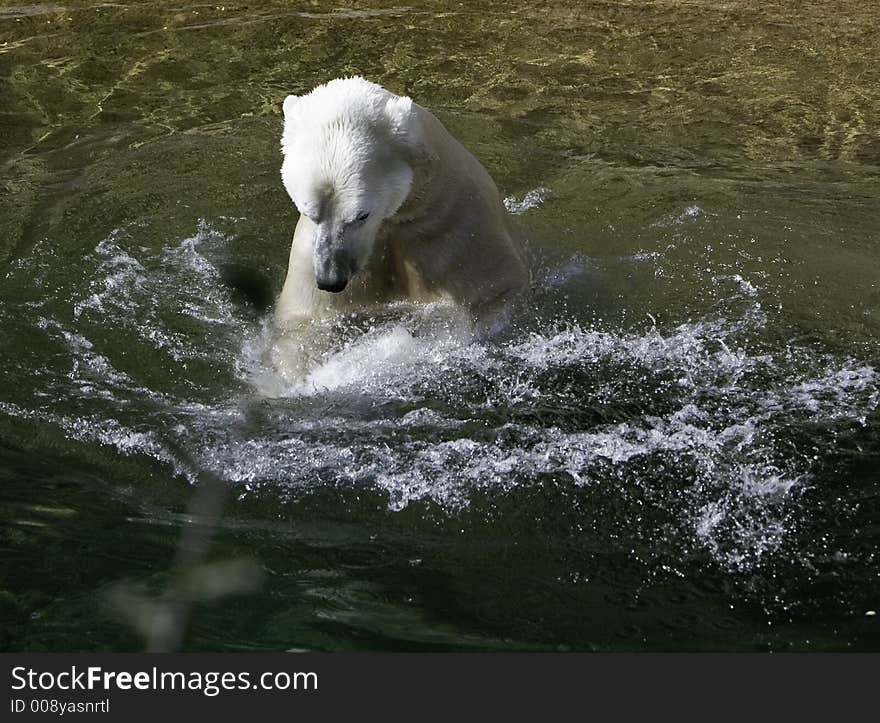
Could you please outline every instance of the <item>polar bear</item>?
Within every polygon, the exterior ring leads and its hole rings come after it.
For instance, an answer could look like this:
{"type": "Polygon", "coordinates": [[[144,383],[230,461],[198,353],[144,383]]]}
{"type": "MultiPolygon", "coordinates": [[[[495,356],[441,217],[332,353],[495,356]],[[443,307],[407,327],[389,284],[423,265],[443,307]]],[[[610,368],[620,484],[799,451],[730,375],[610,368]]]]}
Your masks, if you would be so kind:
{"type": "Polygon", "coordinates": [[[508,302],[527,286],[529,278],[526,262],[496,187],[486,170],[444,127],[435,116],[412,101],[358,76],[329,81],[303,96],[290,95],[284,100],[283,161],[281,172],[283,184],[300,214],[291,246],[287,276],[275,309],[275,320],[282,329],[365,305],[403,299],[418,301],[450,300],[470,311],[478,326],[496,323],[508,302]]]}

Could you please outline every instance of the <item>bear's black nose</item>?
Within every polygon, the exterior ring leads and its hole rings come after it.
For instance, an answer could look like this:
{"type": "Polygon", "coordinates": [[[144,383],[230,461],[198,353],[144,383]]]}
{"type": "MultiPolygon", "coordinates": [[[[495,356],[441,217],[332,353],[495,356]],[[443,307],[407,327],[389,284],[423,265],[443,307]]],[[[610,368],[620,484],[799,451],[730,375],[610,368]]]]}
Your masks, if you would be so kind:
{"type": "Polygon", "coordinates": [[[332,283],[319,281],[316,282],[319,289],[323,291],[334,293],[342,292],[347,287],[347,279],[332,283]]]}

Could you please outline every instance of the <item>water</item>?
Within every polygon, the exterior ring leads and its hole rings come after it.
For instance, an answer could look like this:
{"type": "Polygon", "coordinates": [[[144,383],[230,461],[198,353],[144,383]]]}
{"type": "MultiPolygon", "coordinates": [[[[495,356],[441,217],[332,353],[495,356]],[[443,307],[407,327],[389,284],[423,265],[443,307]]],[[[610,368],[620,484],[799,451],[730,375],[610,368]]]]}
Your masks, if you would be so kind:
{"type": "Polygon", "coordinates": [[[880,154],[877,7],[845,1],[789,9],[786,3],[708,2],[607,3],[397,6],[369,1],[341,11],[324,4],[263,2],[223,6],[50,4],[0,7],[3,191],[0,195],[0,476],[0,646],[15,650],[138,650],[145,616],[165,589],[193,484],[205,470],[222,477],[230,493],[184,644],[189,649],[325,650],[572,649],[877,650],[880,594],[880,345],[880,154]],[[397,305],[328,322],[318,331],[333,342],[301,379],[278,373],[279,348],[267,325],[268,308],[283,279],[295,214],[279,182],[280,100],[328,78],[356,71],[432,108],[491,171],[528,241],[535,283],[510,329],[492,342],[472,342],[467,322],[448,306],[397,305]]]}

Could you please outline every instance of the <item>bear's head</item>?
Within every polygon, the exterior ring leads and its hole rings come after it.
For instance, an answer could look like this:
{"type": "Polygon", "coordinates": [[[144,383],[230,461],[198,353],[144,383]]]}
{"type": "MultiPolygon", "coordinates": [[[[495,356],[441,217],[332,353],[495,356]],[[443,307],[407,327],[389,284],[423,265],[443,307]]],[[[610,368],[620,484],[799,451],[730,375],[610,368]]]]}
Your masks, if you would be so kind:
{"type": "Polygon", "coordinates": [[[413,182],[413,162],[422,144],[420,123],[410,98],[394,95],[378,85],[357,77],[334,80],[302,96],[288,96],[284,102],[283,162],[281,172],[284,185],[297,209],[314,223],[314,271],[317,286],[323,291],[340,292],[367,263],[373,251],[377,234],[384,220],[394,215],[410,194],[413,182]]]}

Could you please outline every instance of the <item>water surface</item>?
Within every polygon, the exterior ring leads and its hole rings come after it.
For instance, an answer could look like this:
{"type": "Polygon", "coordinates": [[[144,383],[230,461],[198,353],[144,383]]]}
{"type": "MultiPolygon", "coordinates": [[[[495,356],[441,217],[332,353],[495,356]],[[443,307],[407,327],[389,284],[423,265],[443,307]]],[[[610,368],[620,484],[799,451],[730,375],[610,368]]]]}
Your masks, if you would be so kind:
{"type": "Polygon", "coordinates": [[[13,650],[125,650],[141,648],[144,613],[166,588],[193,483],[206,471],[222,478],[230,492],[184,647],[199,650],[611,650],[877,650],[878,642],[880,507],[880,203],[880,8],[862,2],[652,2],[351,4],[268,2],[203,5],[165,2],[0,4],[0,477],[0,647],[13,650]],[[280,101],[330,78],[358,72],[430,108],[489,168],[528,240],[536,283],[515,324],[494,342],[472,343],[449,308],[400,305],[330,324],[336,344],[299,384],[272,375],[266,305],[280,289],[296,215],[279,178],[280,101]]]}

